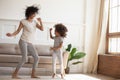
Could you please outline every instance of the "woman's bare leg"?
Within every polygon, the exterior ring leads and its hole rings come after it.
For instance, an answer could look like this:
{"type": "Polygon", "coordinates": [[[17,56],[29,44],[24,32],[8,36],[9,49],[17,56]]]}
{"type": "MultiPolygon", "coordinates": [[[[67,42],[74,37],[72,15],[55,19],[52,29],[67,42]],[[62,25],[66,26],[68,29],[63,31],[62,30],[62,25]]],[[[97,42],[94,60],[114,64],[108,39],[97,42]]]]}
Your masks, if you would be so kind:
{"type": "Polygon", "coordinates": [[[32,69],[31,78],[40,78],[35,75],[36,70],[34,69],[32,69]]]}

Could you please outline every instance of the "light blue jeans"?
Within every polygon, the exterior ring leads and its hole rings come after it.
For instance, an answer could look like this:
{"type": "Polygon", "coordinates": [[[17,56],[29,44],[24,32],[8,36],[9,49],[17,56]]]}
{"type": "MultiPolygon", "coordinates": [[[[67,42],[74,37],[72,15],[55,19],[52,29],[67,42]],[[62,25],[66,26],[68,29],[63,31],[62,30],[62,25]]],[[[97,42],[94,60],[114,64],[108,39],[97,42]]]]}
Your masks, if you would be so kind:
{"type": "Polygon", "coordinates": [[[32,44],[24,41],[20,39],[19,43],[20,51],[21,49],[22,58],[20,62],[19,63],[16,68],[19,69],[21,68],[23,64],[27,61],[28,57],[28,52],[31,56],[32,54],[33,59],[34,57],[33,69],[35,69],[38,65],[39,58],[37,53],[36,50],[32,44]]]}

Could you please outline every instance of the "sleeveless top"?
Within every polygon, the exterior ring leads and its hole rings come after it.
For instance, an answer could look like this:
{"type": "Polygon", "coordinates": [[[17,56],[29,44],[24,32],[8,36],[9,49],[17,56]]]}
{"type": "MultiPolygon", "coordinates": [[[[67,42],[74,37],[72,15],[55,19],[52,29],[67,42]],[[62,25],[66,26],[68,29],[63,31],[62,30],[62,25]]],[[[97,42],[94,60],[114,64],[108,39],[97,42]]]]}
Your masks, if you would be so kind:
{"type": "Polygon", "coordinates": [[[37,22],[34,20],[31,22],[27,21],[29,20],[24,19],[22,20],[21,21],[22,25],[23,23],[23,31],[20,39],[24,40],[25,41],[31,43],[33,43],[34,39],[35,39],[36,27],[37,22]]]}

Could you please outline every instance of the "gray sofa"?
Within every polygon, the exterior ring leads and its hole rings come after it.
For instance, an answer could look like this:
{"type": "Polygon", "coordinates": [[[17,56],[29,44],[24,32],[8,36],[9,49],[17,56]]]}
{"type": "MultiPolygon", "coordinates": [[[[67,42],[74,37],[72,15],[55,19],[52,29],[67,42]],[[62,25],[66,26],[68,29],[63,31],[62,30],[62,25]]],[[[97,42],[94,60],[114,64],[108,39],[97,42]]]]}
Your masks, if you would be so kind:
{"type": "MultiPolygon", "coordinates": [[[[0,43],[0,67],[16,67],[18,63],[21,59],[21,53],[19,47],[19,45],[17,44],[0,43]]],[[[52,53],[50,51],[50,45],[34,45],[38,53],[40,61],[39,59],[39,63],[38,68],[52,68],[52,53]]],[[[28,59],[26,63],[26,64],[23,65],[23,67],[32,67],[33,60],[32,56],[28,55],[28,59]]],[[[63,54],[64,68],[66,68],[68,57],[68,52],[64,52],[63,54]]],[[[59,64],[57,60],[57,68],[59,68],[59,64]]]]}

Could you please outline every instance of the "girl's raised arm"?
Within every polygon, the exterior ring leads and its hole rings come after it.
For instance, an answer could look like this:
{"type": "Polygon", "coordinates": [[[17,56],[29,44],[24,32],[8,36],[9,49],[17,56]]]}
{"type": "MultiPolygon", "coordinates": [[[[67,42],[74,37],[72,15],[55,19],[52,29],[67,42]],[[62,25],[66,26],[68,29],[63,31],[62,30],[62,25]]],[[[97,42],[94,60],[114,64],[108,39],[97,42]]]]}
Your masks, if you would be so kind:
{"type": "Polygon", "coordinates": [[[53,39],[52,32],[51,33],[52,29],[51,27],[49,31],[50,31],[50,38],[53,39]]]}

